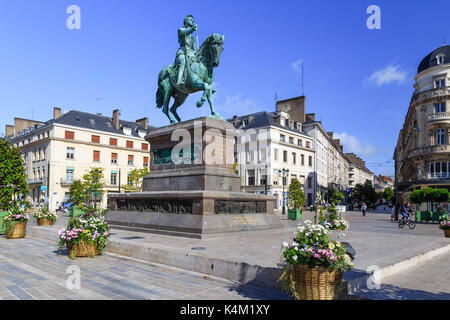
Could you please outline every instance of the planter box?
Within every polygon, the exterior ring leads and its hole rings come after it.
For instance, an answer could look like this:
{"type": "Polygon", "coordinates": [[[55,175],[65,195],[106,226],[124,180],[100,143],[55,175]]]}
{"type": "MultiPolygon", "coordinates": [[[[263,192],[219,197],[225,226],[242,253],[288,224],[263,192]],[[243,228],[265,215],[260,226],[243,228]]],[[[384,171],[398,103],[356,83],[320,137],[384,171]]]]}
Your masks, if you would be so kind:
{"type": "Polygon", "coordinates": [[[334,300],[338,299],[339,289],[342,281],[343,273],[342,271],[335,270],[322,267],[317,267],[311,268],[305,265],[293,266],[293,277],[295,282],[294,286],[300,300],[334,300]]]}
{"type": "Polygon", "coordinates": [[[302,211],[299,209],[288,209],[288,219],[298,220],[302,220],[302,211]]]}
{"type": "Polygon", "coordinates": [[[77,244],[73,244],[72,242],[66,242],[68,256],[71,257],[93,257],[97,255],[99,255],[97,244],[91,244],[87,242],[83,241],[81,241],[77,244]]]}
{"type": "Polygon", "coordinates": [[[416,221],[424,222],[428,222],[430,221],[436,223],[441,222],[448,219],[448,213],[441,211],[442,212],[426,211],[417,211],[416,214],[416,221]]]}
{"type": "Polygon", "coordinates": [[[15,222],[12,228],[7,228],[6,233],[6,238],[9,239],[15,239],[24,238],[25,236],[27,222],[15,222]]]}
{"type": "Polygon", "coordinates": [[[52,226],[55,222],[55,220],[43,218],[38,218],[37,221],[38,226],[52,226]]]}
{"type": "Polygon", "coordinates": [[[8,213],[7,211],[0,211],[0,234],[6,234],[6,225],[3,221],[4,217],[5,217],[9,214],[8,213]]]}
{"type": "Polygon", "coordinates": [[[84,211],[80,209],[73,207],[69,209],[69,216],[72,217],[77,217],[82,216],[84,215],[84,211]]]}
{"type": "Polygon", "coordinates": [[[446,238],[450,238],[450,229],[444,229],[444,234],[446,238]]]}

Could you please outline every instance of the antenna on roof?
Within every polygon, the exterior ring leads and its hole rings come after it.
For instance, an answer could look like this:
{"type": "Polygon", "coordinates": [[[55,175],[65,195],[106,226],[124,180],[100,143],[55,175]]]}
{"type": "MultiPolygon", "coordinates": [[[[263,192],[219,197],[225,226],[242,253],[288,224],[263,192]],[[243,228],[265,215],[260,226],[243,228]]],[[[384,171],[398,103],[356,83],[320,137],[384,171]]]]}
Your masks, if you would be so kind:
{"type": "Polygon", "coordinates": [[[444,35],[443,45],[445,46],[446,44],[446,36],[444,35]]]}
{"type": "Polygon", "coordinates": [[[276,107],[278,99],[277,91],[276,90],[274,98],[275,102],[275,109],[276,111],[276,107]]]}
{"type": "Polygon", "coordinates": [[[301,81],[302,91],[302,96],[304,96],[304,64],[302,61],[302,77],[301,81]]]}

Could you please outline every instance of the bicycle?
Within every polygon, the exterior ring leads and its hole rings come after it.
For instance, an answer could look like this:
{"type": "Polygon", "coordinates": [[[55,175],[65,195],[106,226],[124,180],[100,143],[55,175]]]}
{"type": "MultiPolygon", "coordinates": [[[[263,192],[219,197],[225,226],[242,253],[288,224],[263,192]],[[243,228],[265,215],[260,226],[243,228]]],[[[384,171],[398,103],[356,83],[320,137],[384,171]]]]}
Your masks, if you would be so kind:
{"type": "Polygon", "coordinates": [[[412,220],[412,216],[416,213],[413,213],[409,215],[409,218],[407,222],[406,219],[404,216],[398,221],[398,227],[402,229],[405,225],[409,225],[408,226],[411,230],[415,228],[415,221],[412,220]]]}

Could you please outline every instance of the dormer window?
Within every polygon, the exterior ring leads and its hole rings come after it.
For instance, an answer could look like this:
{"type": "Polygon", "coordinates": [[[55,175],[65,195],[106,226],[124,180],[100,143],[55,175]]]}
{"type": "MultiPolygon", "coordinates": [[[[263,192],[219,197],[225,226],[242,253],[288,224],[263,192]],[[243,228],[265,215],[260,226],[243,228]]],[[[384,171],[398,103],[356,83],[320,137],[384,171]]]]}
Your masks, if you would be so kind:
{"type": "Polygon", "coordinates": [[[245,127],[249,125],[249,119],[245,119],[243,122],[243,127],[245,127]]]}
{"type": "Polygon", "coordinates": [[[445,64],[445,56],[444,54],[440,54],[436,56],[437,63],[438,65],[445,64]]]}
{"type": "Polygon", "coordinates": [[[132,130],[131,128],[126,126],[122,126],[122,130],[125,135],[130,135],[132,134],[132,130]]]}

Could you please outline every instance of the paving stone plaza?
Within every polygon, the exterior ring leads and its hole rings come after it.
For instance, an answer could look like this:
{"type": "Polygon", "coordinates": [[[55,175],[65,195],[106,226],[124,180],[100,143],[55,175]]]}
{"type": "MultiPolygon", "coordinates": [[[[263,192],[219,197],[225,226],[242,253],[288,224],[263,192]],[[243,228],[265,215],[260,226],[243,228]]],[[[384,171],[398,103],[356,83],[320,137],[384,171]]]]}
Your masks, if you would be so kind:
{"type": "MultiPolygon", "coordinates": [[[[129,299],[236,300],[260,299],[265,300],[291,299],[280,290],[276,279],[281,257],[280,242],[289,240],[293,230],[299,222],[280,217],[285,227],[279,230],[248,232],[241,236],[233,235],[208,239],[190,239],[143,233],[113,230],[110,244],[103,255],[95,258],[79,258],[71,261],[65,254],[57,255],[56,240],[62,221],[55,226],[43,228],[30,225],[27,238],[7,241],[3,235],[0,239],[0,299],[129,299]],[[78,267],[80,278],[79,288],[70,288],[73,265],[78,267]],[[129,251],[125,256],[121,250],[129,251]],[[210,269],[212,263],[216,271],[210,269]]],[[[449,298],[450,277],[442,274],[439,267],[450,263],[450,242],[434,224],[418,224],[415,230],[399,229],[396,222],[391,222],[387,214],[369,212],[364,218],[358,210],[345,213],[345,218],[350,221],[350,230],[336,234],[341,240],[350,242],[356,251],[355,269],[343,275],[348,284],[349,294],[346,299],[420,299],[445,300],[449,298]],[[396,268],[393,273],[382,278],[380,289],[367,289],[368,266],[386,269],[397,263],[408,261],[417,256],[424,256],[418,261],[411,261],[408,265],[396,268]],[[443,251],[432,257],[426,254],[440,249],[443,251]]],[[[306,213],[304,219],[313,218],[313,213],[306,213]]]]}

